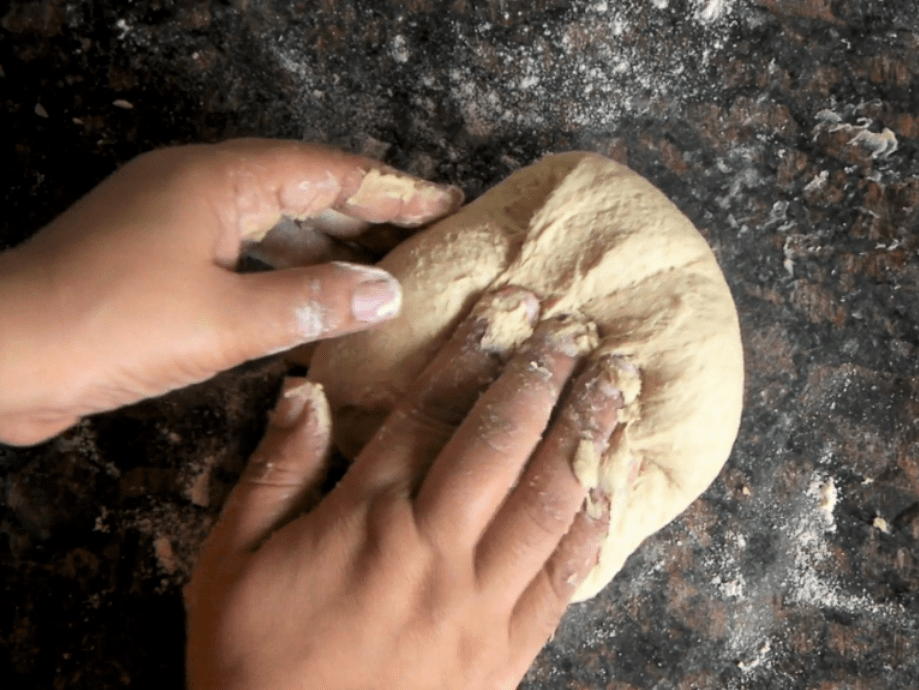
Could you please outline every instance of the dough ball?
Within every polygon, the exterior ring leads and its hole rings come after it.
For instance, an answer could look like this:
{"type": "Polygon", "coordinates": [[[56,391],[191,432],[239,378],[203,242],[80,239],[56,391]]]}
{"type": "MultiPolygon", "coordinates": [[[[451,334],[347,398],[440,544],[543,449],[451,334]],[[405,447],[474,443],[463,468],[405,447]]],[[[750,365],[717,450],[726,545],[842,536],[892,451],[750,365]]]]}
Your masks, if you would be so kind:
{"type": "Polygon", "coordinates": [[[622,381],[629,389],[616,442],[603,457],[573,464],[581,482],[610,496],[610,529],[598,563],[573,600],[590,598],[608,583],[640,542],[681,513],[715,478],[728,456],[739,426],[743,389],[743,361],[737,313],[726,282],[706,241],[686,218],[653,185],[624,166],[595,154],[577,152],[551,156],[519,171],[466,207],[399,245],[378,264],[400,279],[405,293],[401,316],[373,329],[320,344],[313,357],[309,377],[323,384],[332,408],[336,443],[345,455],[354,457],[484,291],[511,284],[526,287],[541,297],[542,317],[576,311],[596,323],[601,342],[593,357],[613,354],[625,371],[637,372],[637,380],[622,381]]]}

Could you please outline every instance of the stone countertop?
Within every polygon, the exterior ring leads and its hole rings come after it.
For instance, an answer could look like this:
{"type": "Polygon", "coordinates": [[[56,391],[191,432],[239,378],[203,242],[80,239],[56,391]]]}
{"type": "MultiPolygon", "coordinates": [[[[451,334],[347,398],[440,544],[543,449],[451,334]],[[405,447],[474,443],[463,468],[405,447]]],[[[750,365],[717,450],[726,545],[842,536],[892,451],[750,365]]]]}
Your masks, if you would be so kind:
{"type": "MultiPolygon", "coordinates": [[[[716,482],[685,514],[645,543],[597,599],[573,607],[523,683],[526,689],[919,688],[919,83],[919,17],[913,0],[637,0],[570,3],[559,0],[320,1],[249,0],[111,3],[51,0],[6,4],[0,23],[0,113],[6,178],[0,248],[17,244],[134,154],[163,145],[250,135],[302,138],[342,145],[427,177],[459,184],[470,197],[547,152],[589,148],[626,163],[660,187],[700,228],[718,255],[740,310],[747,365],[746,408],[735,450],[716,482]]],[[[182,587],[197,544],[259,435],[284,367],[268,359],[225,374],[211,382],[86,421],[47,444],[22,451],[0,447],[0,562],[4,591],[0,604],[0,673],[5,688],[179,687],[182,680],[182,587]]]]}

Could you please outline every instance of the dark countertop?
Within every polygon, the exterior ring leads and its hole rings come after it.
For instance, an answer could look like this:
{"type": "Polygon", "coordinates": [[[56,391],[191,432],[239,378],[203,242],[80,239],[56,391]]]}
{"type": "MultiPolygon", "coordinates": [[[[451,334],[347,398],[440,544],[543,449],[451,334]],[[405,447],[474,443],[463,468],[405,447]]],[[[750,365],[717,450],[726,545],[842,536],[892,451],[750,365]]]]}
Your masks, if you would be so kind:
{"type": "MultiPolygon", "coordinates": [[[[1,5],[0,38],[4,195],[0,248],[20,242],[132,155],[162,145],[249,135],[300,137],[346,146],[431,178],[457,183],[471,196],[547,152],[582,148],[609,154],[652,180],[704,231],[727,275],[741,315],[748,374],[745,415],[733,455],[715,483],[681,518],[647,541],[599,598],[573,608],[523,684],[536,689],[919,688],[919,149],[919,15],[913,0],[640,0],[569,3],[558,0],[325,1],[101,2],[50,0],[1,5]]],[[[0,573],[0,674],[4,688],[178,687],[182,680],[181,588],[197,543],[258,437],[284,367],[272,359],[249,365],[206,384],[85,421],[58,439],[26,451],[0,447],[0,573]]]]}

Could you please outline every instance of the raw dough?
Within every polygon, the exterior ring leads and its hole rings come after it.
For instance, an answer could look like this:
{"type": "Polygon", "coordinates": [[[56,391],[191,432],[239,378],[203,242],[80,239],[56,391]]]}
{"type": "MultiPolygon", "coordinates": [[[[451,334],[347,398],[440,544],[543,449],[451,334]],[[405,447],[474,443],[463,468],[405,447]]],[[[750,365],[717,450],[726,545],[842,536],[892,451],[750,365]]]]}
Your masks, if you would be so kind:
{"type": "Polygon", "coordinates": [[[547,157],[515,174],[457,213],[399,245],[378,264],[400,278],[405,293],[401,317],[373,329],[319,345],[308,376],[324,385],[333,410],[336,442],[346,455],[355,455],[485,289],[509,285],[526,286],[542,298],[542,317],[577,311],[596,322],[602,342],[594,356],[615,355],[626,402],[616,444],[602,459],[579,453],[573,466],[582,484],[599,488],[610,497],[610,530],[598,564],[572,600],[590,598],[608,583],[641,541],[676,517],[710,484],[727,458],[738,429],[743,393],[743,361],[737,314],[730,292],[708,245],[691,223],[651,184],[627,168],[596,154],[576,152],[547,157]]]}

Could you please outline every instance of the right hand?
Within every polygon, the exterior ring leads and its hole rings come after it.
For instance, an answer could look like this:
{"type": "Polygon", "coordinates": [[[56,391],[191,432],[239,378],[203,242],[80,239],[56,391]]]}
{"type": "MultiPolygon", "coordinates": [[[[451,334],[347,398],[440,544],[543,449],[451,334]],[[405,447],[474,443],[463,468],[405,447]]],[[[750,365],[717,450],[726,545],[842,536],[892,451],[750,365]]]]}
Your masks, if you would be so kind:
{"type": "MultiPolygon", "coordinates": [[[[578,584],[594,566],[608,526],[608,514],[592,520],[583,510],[585,491],[572,471],[572,460],[583,442],[602,454],[615,426],[619,396],[594,364],[575,377],[582,354],[575,345],[576,329],[555,319],[544,322],[504,367],[503,354],[482,346],[489,322],[475,313],[462,324],[332,492],[312,512],[303,513],[309,491],[330,448],[330,419],[321,387],[307,383],[290,384],[275,411],[269,429],[206,544],[186,592],[189,615],[188,679],[194,689],[380,688],[477,690],[515,687],[556,626],[578,584]],[[553,414],[565,387],[565,401],[553,414]]],[[[532,294],[518,291],[535,323],[538,306],[532,294]]]]}

